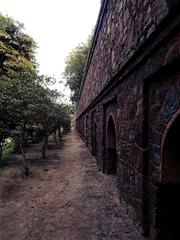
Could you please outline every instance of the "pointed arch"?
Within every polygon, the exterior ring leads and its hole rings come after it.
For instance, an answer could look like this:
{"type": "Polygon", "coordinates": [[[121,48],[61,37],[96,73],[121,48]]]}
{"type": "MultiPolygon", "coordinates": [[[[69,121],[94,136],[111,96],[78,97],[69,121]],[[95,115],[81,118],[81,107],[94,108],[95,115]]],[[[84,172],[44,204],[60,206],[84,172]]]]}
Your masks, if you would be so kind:
{"type": "Polygon", "coordinates": [[[88,129],[88,122],[89,124],[88,119],[88,115],[87,113],[85,120],[85,142],[88,147],[88,136],[89,138],[88,129]]]}
{"type": "Polygon", "coordinates": [[[93,156],[97,156],[97,124],[95,120],[95,118],[93,122],[93,125],[92,134],[93,132],[92,137],[92,154],[93,156]]]}
{"type": "Polygon", "coordinates": [[[161,163],[161,182],[158,188],[157,197],[157,219],[158,239],[180,239],[180,231],[179,233],[180,226],[180,222],[177,220],[180,215],[180,155],[180,112],[172,118],[165,131],[161,147],[162,147],[161,152],[162,156],[161,163]]]}
{"type": "Polygon", "coordinates": [[[114,119],[112,115],[110,115],[110,116],[107,123],[106,134],[106,173],[109,174],[116,174],[117,172],[117,159],[116,142],[116,127],[114,119]]]}

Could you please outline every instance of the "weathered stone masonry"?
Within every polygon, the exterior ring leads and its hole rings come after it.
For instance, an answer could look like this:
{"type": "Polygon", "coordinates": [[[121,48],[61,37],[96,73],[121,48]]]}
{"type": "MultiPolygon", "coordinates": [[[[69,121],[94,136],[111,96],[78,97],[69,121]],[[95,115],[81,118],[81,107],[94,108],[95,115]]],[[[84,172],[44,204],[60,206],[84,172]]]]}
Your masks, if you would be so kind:
{"type": "MultiPolygon", "coordinates": [[[[76,112],[76,128],[97,160],[97,164],[100,171],[109,174],[116,173],[120,199],[125,203],[129,215],[143,234],[149,235],[151,239],[172,239],[173,234],[176,235],[177,228],[170,226],[168,221],[161,221],[169,214],[162,209],[165,204],[161,196],[169,196],[166,184],[177,184],[173,186],[174,192],[170,194],[177,198],[175,194],[179,191],[180,175],[180,165],[177,160],[180,156],[177,148],[171,146],[170,142],[175,141],[173,145],[175,146],[180,139],[178,135],[180,131],[180,81],[180,4],[178,0],[103,0],[97,24],[92,48],[90,54],[83,83],[81,89],[81,93],[76,112]],[[179,173],[175,172],[178,166],[179,173]],[[172,137],[172,141],[167,140],[172,137]]],[[[176,212],[180,211],[177,206],[176,212]]],[[[169,212],[174,211],[170,208],[169,212]]],[[[169,220],[174,223],[173,219],[169,220]]]]}

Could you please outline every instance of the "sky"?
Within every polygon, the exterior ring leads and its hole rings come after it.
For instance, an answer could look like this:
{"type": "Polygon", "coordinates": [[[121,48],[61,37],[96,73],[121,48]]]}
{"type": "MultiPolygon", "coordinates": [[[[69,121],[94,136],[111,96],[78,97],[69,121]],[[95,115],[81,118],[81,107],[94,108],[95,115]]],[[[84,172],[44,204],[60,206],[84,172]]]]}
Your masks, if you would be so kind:
{"type": "MultiPolygon", "coordinates": [[[[71,50],[77,46],[80,42],[84,42],[92,31],[96,23],[100,7],[100,0],[0,0],[0,12],[5,15],[7,15],[23,23],[25,27],[25,32],[31,36],[36,42],[38,46],[36,57],[39,67],[40,74],[45,74],[56,77],[58,83],[62,79],[62,73],[65,67],[65,59],[71,50]]],[[[54,87],[60,90],[64,89],[64,92],[68,99],[70,91],[62,86],[62,84],[56,84],[54,87]]]]}

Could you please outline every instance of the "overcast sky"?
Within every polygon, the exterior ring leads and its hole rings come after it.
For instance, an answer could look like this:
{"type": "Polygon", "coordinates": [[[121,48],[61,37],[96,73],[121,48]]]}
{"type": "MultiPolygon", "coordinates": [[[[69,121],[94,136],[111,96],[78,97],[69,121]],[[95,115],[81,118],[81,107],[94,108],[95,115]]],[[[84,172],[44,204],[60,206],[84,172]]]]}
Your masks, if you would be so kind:
{"type": "Polygon", "coordinates": [[[24,23],[26,33],[32,36],[38,45],[37,54],[37,60],[40,66],[39,69],[42,74],[54,75],[58,81],[62,79],[61,76],[65,66],[64,61],[69,52],[81,42],[85,41],[87,37],[91,32],[96,23],[97,18],[100,6],[100,0],[0,0],[0,12],[13,18],[23,23],[24,23]]]}

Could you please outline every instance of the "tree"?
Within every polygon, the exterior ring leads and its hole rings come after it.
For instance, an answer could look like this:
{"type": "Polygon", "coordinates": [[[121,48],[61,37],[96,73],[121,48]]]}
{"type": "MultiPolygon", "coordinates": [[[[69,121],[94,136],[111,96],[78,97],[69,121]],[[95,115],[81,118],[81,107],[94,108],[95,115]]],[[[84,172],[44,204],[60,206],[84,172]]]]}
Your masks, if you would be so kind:
{"type": "Polygon", "coordinates": [[[62,96],[61,95],[61,94],[55,90],[53,90],[49,89],[48,84],[54,81],[54,79],[48,76],[43,75],[38,77],[37,91],[34,99],[35,103],[33,106],[33,110],[34,112],[33,117],[33,121],[37,124],[41,124],[42,128],[42,134],[43,138],[42,147],[42,158],[45,159],[46,157],[46,150],[48,142],[48,139],[51,133],[56,132],[58,128],[58,124],[60,121],[62,112],[60,110],[60,103],[57,103],[57,99],[62,96]]]}
{"type": "Polygon", "coordinates": [[[26,93],[29,95],[31,90],[29,88],[31,84],[34,84],[36,78],[36,74],[35,51],[36,45],[33,39],[29,36],[23,33],[23,25],[9,17],[5,17],[0,13],[0,107],[1,121],[5,124],[11,122],[11,117],[15,118],[17,117],[13,112],[18,109],[17,105],[23,107],[22,101],[26,93]],[[26,88],[29,91],[25,91],[26,88]]]}
{"type": "Polygon", "coordinates": [[[36,45],[31,37],[23,33],[23,25],[8,17],[5,17],[0,14],[0,159],[1,161],[3,143],[7,137],[12,137],[16,143],[16,150],[22,153],[22,159],[24,166],[24,171],[25,175],[29,175],[30,170],[29,167],[29,163],[26,158],[25,146],[28,146],[28,140],[30,135],[35,130],[42,133],[41,134],[43,138],[42,149],[42,158],[46,157],[45,151],[47,146],[49,135],[56,131],[68,121],[70,123],[70,112],[68,111],[68,107],[60,102],[62,94],[49,88],[49,85],[55,82],[55,79],[49,76],[41,75],[40,77],[37,73],[37,66],[34,55],[36,45]]]}
{"type": "Polygon", "coordinates": [[[72,50],[66,59],[65,64],[66,64],[63,76],[66,81],[66,85],[69,86],[69,87],[71,91],[71,98],[72,102],[77,102],[79,95],[80,88],[81,84],[84,74],[85,66],[86,66],[89,52],[92,42],[92,33],[88,38],[86,42],[84,43],[79,44],[76,48],[72,50]]]}
{"type": "Polygon", "coordinates": [[[21,70],[25,68],[30,71],[34,71],[36,67],[35,56],[35,51],[36,45],[33,39],[28,35],[23,32],[23,25],[9,17],[4,17],[1,13],[0,15],[0,76],[9,73],[13,71],[17,71],[21,70]]]}
{"type": "Polygon", "coordinates": [[[11,130],[16,128],[17,125],[21,126],[22,130],[25,123],[25,118],[27,118],[27,106],[29,106],[29,100],[32,101],[32,96],[33,96],[31,91],[35,82],[36,76],[36,66],[34,54],[36,45],[33,39],[29,36],[23,33],[23,25],[9,17],[5,17],[0,13],[0,130],[0,144],[2,147],[4,139],[10,134],[11,130]]]}

